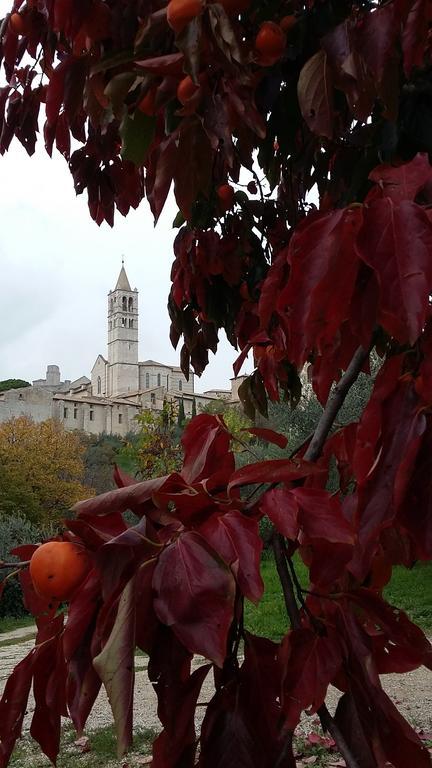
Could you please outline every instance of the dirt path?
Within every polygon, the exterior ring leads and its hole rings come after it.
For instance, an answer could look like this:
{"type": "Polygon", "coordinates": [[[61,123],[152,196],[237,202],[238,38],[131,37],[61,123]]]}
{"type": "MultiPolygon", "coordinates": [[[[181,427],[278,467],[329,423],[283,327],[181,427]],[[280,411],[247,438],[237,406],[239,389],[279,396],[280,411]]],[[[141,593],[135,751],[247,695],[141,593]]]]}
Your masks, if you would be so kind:
{"type": "MultiPolygon", "coordinates": [[[[422,668],[405,675],[388,675],[383,678],[383,686],[399,709],[415,728],[430,732],[432,728],[432,672],[422,668]]],[[[160,728],[156,710],[156,697],[147,677],[147,659],[143,656],[136,656],[135,725],[144,728],[160,728]]],[[[8,676],[14,667],[33,647],[33,634],[31,626],[9,633],[2,633],[0,639],[0,677],[0,692],[2,691],[8,676]],[[5,645],[9,640],[11,644],[5,645]]],[[[88,730],[111,724],[112,718],[108,702],[103,690],[97,700],[88,722],[88,730]]],[[[208,701],[212,693],[211,675],[204,683],[200,701],[208,701]]],[[[329,707],[333,713],[339,694],[336,690],[330,689],[327,702],[329,707]]],[[[302,726],[306,732],[312,728],[312,718],[305,717],[302,722],[302,726]]],[[[25,721],[25,730],[29,727],[33,706],[31,701],[25,721]]],[[[197,666],[203,661],[197,657],[193,663],[197,666]]]]}

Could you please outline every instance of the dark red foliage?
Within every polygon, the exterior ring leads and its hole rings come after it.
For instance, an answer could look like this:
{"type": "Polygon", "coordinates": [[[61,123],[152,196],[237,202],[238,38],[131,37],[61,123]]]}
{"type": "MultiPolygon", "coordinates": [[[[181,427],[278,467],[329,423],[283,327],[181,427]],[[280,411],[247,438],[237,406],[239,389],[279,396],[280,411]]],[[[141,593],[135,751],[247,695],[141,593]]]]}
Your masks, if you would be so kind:
{"type": "MultiPolygon", "coordinates": [[[[31,687],[36,697],[30,732],[53,762],[58,752],[61,718],[66,713],[81,732],[103,683],[112,706],[120,753],[128,749],[133,735],[134,649],[138,646],[149,655],[148,674],[156,692],[162,731],[152,747],[154,768],[296,768],[292,735],[305,709],[329,724],[323,705],[330,684],[342,691],[334,720],[346,742],[338,744],[351,768],[431,766],[427,749],[384,692],[379,675],[432,667],[432,647],[422,631],[381,596],[395,566],[432,560],[432,214],[432,108],[430,95],[432,16],[430,0],[379,0],[375,3],[321,0],[241,3],[234,11],[228,3],[204,2],[183,29],[168,26],[166,0],[12,0],[0,25],[0,154],[17,138],[31,156],[40,130],[48,155],[56,149],[66,158],[77,194],[87,193],[90,213],[97,224],[113,224],[116,209],[124,216],[146,197],[157,222],[172,188],[178,208],[169,308],[172,341],[185,374],[203,372],[223,330],[237,351],[236,376],[249,355],[256,367],[238,390],[248,416],[267,415],[267,401],[284,397],[293,408],[300,402],[304,371],[325,411],[312,438],[290,455],[235,467],[232,438],[222,417],[202,414],[191,421],[183,435],[184,462],[181,472],[139,483],[115,469],[116,490],[76,505],[63,537],[83,543],[93,566],[64,613],[35,594],[26,566],[19,566],[24,600],[39,625],[35,648],[12,672],[0,701],[0,768],[6,765],[21,730],[31,687]],[[287,632],[279,644],[253,635],[244,628],[244,600],[258,602],[262,597],[260,519],[268,521],[288,612],[287,632]],[[382,359],[369,402],[357,422],[340,427],[337,416],[346,392],[361,370],[368,374],[373,350],[382,359]],[[260,57],[255,42],[259,30],[291,19],[278,56],[260,57]],[[292,556],[296,551],[308,568],[308,589],[297,583],[292,556]],[[194,87],[192,97],[179,100],[179,84],[188,76],[194,87]],[[221,205],[217,190],[230,188],[230,205],[221,205]],[[194,669],[193,654],[203,654],[208,662],[194,669]],[[197,703],[204,711],[203,724],[196,728],[197,703]],[[135,513],[137,524],[126,523],[127,510],[135,513]]],[[[260,424],[249,429],[253,437],[286,449],[288,439],[260,424]]],[[[25,562],[35,550],[27,545],[14,553],[25,562]]]]}

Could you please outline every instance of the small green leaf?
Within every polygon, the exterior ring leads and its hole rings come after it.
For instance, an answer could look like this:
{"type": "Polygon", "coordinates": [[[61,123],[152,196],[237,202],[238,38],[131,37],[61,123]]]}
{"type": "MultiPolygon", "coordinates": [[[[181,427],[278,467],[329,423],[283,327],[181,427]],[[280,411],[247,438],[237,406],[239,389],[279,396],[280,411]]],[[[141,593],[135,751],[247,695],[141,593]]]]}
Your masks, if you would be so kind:
{"type": "Polygon", "coordinates": [[[126,115],[123,120],[120,126],[120,134],[122,141],[122,147],[121,154],[123,159],[131,161],[137,166],[141,166],[145,159],[149,148],[153,139],[156,125],[156,118],[146,115],[138,110],[132,115],[126,115]]]}

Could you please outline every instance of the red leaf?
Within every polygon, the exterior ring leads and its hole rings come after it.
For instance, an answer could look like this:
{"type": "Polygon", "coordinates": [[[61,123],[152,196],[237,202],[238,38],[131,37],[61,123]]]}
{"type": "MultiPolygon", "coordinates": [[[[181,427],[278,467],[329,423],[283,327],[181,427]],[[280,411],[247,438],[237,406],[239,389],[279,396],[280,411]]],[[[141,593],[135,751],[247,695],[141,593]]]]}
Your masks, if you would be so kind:
{"type": "Polygon", "coordinates": [[[269,429],[252,427],[254,428],[248,428],[244,430],[254,435],[267,442],[273,443],[283,449],[287,447],[288,441],[286,436],[269,429]]]}
{"type": "Polygon", "coordinates": [[[402,36],[402,44],[404,63],[405,76],[410,77],[413,67],[421,67],[424,61],[428,36],[428,31],[432,17],[432,9],[428,0],[417,0],[410,5],[409,12],[403,27],[402,36]]]}
{"type": "Polygon", "coordinates": [[[362,260],[376,271],[380,287],[380,300],[379,321],[387,331],[401,342],[413,344],[420,334],[428,316],[429,298],[432,288],[432,225],[422,208],[412,202],[404,201],[397,206],[389,199],[374,201],[369,207],[365,208],[363,225],[357,239],[357,248],[362,260]]]}
{"type": "Polygon", "coordinates": [[[354,244],[357,233],[362,223],[363,212],[361,208],[336,210],[328,214],[312,215],[306,218],[296,230],[290,242],[288,257],[291,268],[289,279],[284,290],[280,293],[278,303],[279,312],[287,312],[290,333],[289,348],[289,357],[299,370],[313,351],[317,351],[328,355],[328,348],[333,346],[335,336],[340,333],[341,324],[350,317],[350,309],[359,263],[354,244]],[[337,293],[338,301],[333,300],[337,293]]]}
{"type": "Polygon", "coordinates": [[[67,716],[65,697],[65,691],[67,672],[65,661],[62,653],[61,634],[63,627],[63,615],[59,615],[51,624],[46,626],[43,637],[39,632],[36,642],[36,649],[33,673],[33,692],[35,700],[35,706],[30,729],[31,736],[38,742],[43,751],[55,765],[60,746],[61,724],[61,716],[67,716]]]}
{"type": "Polygon", "coordinates": [[[7,680],[0,702],[0,768],[6,768],[16,741],[21,734],[23,720],[26,713],[28,700],[32,681],[34,656],[31,652],[17,665],[7,680]]]}
{"type": "Polygon", "coordinates": [[[432,559],[432,430],[431,417],[428,416],[425,434],[420,447],[402,506],[398,514],[398,521],[415,543],[417,557],[426,560],[432,559]]]}
{"type": "Polygon", "coordinates": [[[295,498],[288,489],[282,488],[268,490],[259,501],[259,508],[261,513],[267,515],[279,532],[288,539],[294,541],[297,539],[299,527],[297,518],[298,506],[295,498]]]}
{"type": "Polygon", "coordinates": [[[330,140],[333,136],[334,124],[333,88],[331,72],[327,59],[327,53],[321,49],[308,60],[301,70],[298,81],[298,98],[302,115],[310,130],[317,135],[326,137],[330,140]]]}
{"type": "Polygon", "coordinates": [[[184,57],[183,53],[174,53],[161,56],[153,57],[141,60],[135,62],[135,65],[143,68],[155,75],[165,76],[170,75],[176,77],[181,77],[183,72],[183,65],[184,57]]]}
{"type": "Polygon", "coordinates": [[[258,603],[262,596],[264,587],[260,572],[260,560],[262,548],[262,540],[259,534],[258,522],[236,511],[221,515],[213,515],[198,529],[200,534],[230,567],[235,576],[242,594],[254,603],[258,603]]]}
{"type": "MultiPolygon", "coordinates": [[[[377,184],[381,190],[382,196],[390,198],[395,204],[405,200],[413,201],[420,190],[424,185],[432,176],[432,170],[427,155],[419,153],[413,160],[408,163],[396,166],[388,164],[383,164],[375,167],[369,175],[369,179],[377,184]]],[[[376,187],[372,189],[372,195],[375,196],[376,187]]]]}
{"type": "Polygon", "coordinates": [[[306,628],[291,631],[283,640],[280,652],[280,660],[283,666],[283,694],[282,707],[286,718],[285,725],[287,729],[294,729],[298,724],[302,710],[308,710],[308,714],[314,714],[324,702],[329,684],[335,679],[342,665],[343,660],[337,634],[334,630],[323,636],[318,635],[311,630],[306,628]]]}
{"type": "Polygon", "coordinates": [[[52,126],[56,124],[64,97],[65,82],[66,76],[73,63],[73,59],[70,55],[62,61],[52,73],[49,82],[46,95],[46,114],[48,126],[52,126]]]}
{"type": "MultiPolygon", "coordinates": [[[[129,509],[138,514],[141,506],[151,499],[153,494],[161,488],[167,479],[167,475],[166,477],[157,478],[132,485],[126,485],[120,488],[75,504],[71,509],[79,516],[84,516],[89,517],[94,515],[98,516],[111,515],[117,512],[121,513],[129,509]]],[[[118,529],[117,533],[122,532],[118,529]]]]}
{"type": "Polygon", "coordinates": [[[161,215],[172,183],[176,168],[178,153],[175,134],[172,134],[162,142],[151,152],[148,165],[145,185],[147,198],[156,223],[161,215]]]}
{"type": "MultiPolygon", "coordinates": [[[[287,252],[284,248],[277,256],[270,268],[268,272],[261,288],[258,309],[262,327],[267,328],[275,309],[281,284],[287,270],[287,252]]],[[[234,374],[237,375],[241,367],[236,360],[237,371],[234,366],[234,374]]],[[[240,362],[244,363],[244,359],[240,362]]],[[[244,357],[247,355],[247,351],[244,357]]]]}
{"type": "Polygon", "coordinates": [[[401,358],[393,358],[386,362],[377,378],[372,396],[360,422],[357,433],[357,444],[354,456],[354,468],[357,481],[357,494],[346,499],[346,504],[354,505],[353,521],[358,530],[358,543],[350,570],[360,579],[364,579],[369,571],[372,557],[376,550],[376,538],[382,530],[391,524],[400,506],[404,500],[426,425],[425,415],[418,409],[418,401],[413,382],[406,378],[398,378],[401,358]]]}
{"type": "Polygon", "coordinates": [[[297,488],[288,492],[296,499],[299,506],[299,523],[308,542],[314,539],[323,539],[333,544],[341,544],[354,545],[354,533],[351,525],[342,512],[340,497],[322,489],[306,488],[297,488]]]}
{"type": "Polygon", "coordinates": [[[200,121],[192,117],[183,120],[181,124],[178,148],[178,158],[192,157],[194,162],[186,163],[178,163],[174,174],[175,181],[174,192],[179,209],[187,220],[191,217],[193,203],[202,196],[208,198],[210,190],[211,173],[213,160],[213,151],[209,139],[202,126],[200,121]]]}
{"type": "Polygon", "coordinates": [[[196,751],[197,741],[195,727],[196,704],[204,681],[213,665],[207,664],[199,667],[186,680],[179,682],[170,680],[171,685],[157,687],[159,699],[159,712],[163,703],[164,714],[162,720],[165,728],[153,744],[153,765],[169,768],[184,764],[182,759],[185,755],[193,761],[196,751]]]}
{"type": "Polygon", "coordinates": [[[126,473],[115,463],[114,468],[113,478],[115,483],[118,488],[134,485],[136,485],[136,479],[126,473]]]}
{"type": "Polygon", "coordinates": [[[203,538],[194,532],[187,532],[180,535],[177,540],[163,551],[158,560],[153,579],[153,585],[156,595],[154,606],[157,615],[161,622],[172,628],[179,640],[192,653],[198,653],[213,661],[217,666],[222,666],[225,658],[228,631],[232,621],[235,589],[235,582],[231,573],[208,546],[203,538]]]}
{"type": "Polygon", "coordinates": [[[314,464],[300,459],[277,459],[275,460],[263,461],[244,466],[232,474],[227,490],[229,495],[236,488],[251,484],[272,483],[289,483],[321,472],[322,470],[314,464]]]}
{"type": "Polygon", "coordinates": [[[181,440],[184,451],[184,463],[181,473],[186,482],[190,484],[206,478],[216,472],[221,473],[226,467],[227,475],[234,470],[234,456],[229,450],[231,437],[221,417],[201,414],[191,421],[183,433],[181,440]]]}
{"type": "Polygon", "coordinates": [[[380,674],[408,672],[423,665],[432,669],[432,646],[421,629],[411,622],[404,612],[390,605],[374,591],[362,588],[350,594],[351,599],[365,611],[365,620],[369,623],[373,623],[375,631],[372,638],[374,642],[374,660],[380,674]]]}

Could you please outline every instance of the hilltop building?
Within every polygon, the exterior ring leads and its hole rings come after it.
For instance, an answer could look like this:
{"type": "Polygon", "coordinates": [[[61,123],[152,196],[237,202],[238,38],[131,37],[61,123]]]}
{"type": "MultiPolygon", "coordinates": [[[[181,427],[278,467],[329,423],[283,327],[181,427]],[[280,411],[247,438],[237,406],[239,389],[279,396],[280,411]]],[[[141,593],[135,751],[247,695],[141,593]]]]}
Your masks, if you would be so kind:
{"type": "Polygon", "coordinates": [[[197,411],[203,406],[221,398],[230,403],[239,403],[238,387],[244,377],[231,380],[231,390],[216,389],[199,394],[195,392],[194,375],[191,371],[188,381],[179,367],[150,360],[138,361],[138,290],[131,288],[123,263],[115,288],[109,292],[107,310],[108,334],[107,355],[98,354],[91,372],[91,379],[84,375],[74,381],[62,380],[58,365],[48,365],[46,378],[33,381],[32,386],[0,392],[0,422],[25,414],[37,422],[52,418],[59,419],[68,430],[76,429],[95,434],[103,433],[125,435],[137,428],[136,415],[143,409],[161,410],[165,400],[183,402],[186,415],[191,415],[194,399],[197,411]]]}

